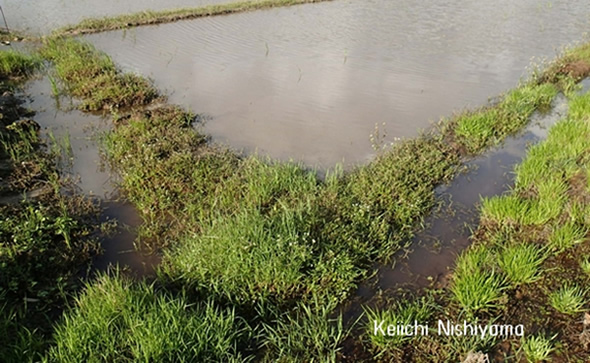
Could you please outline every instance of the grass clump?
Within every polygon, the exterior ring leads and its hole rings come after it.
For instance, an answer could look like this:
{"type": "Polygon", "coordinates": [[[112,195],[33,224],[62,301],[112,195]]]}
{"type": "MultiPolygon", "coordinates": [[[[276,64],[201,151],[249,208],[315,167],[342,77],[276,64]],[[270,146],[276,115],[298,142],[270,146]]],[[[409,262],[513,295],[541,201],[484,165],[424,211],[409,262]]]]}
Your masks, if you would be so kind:
{"type": "Polygon", "coordinates": [[[313,240],[306,240],[307,234],[304,227],[306,220],[305,211],[296,211],[282,210],[269,218],[257,212],[241,212],[233,218],[221,218],[215,221],[200,234],[189,236],[182,240],[172,252],[167,251],[164,260],[163,270],[168,276],[216,295],[221,295],[225,299],[235,299],[242,301],[263,298],[271,294],[282,300],[286,300],[291,296],[298,295],[309,286],[313,285],[302,271],[309,270],[317,261],[312,254],[313,240]]]}
{"type": "Polygon", "coordinates": [[[554,337],[550,339],[540,335],[536,336],[530,336],[522,339],[521,344],[520,350],[524,355],[527,361],[532,363],[536,363],[545,361],[550,360],[550,355],[555,349],[552,341],[554,337]]]}
{"type": "Polygon", "coordinates": [[[19,77],[30,75],[32,71],[40,67],[41,61],[39,57],[28,55],[12,50],[0,51],[0,79],[19,77]]]}
{"type": "Polygon", "coordinates": [[[495,258],[491,251],[484,246],[481,245],[466,251],[460,255],[457,261],[452,282],[450,289],[452,297],[468,315],[473,315],[478,312],[485,311],[498,307],[499,301],[503,295],[503,291],[506,286],[506,279],[498,270],[494,265],[495,258]]]}
{"type": "Polygon", "coordinates": [[[155,290],[153,286],[145,283],[132,283],[118,274],[111,277],[103,275],[86,287],[86,291],[76,299],[75,306],[64,314],[63,321],[57,326],[55,334],[55,344],[48,353],[50,361],[71,362],[94,361],[113,361],[124,362],[147,361],[205,362],[216,361],[243,361],[236,349],[236,343],[242,334],[247,334],[245,327],[236,317],[232,310],[218,308],[210,303],[193,304],[183,297],[173,297],[155,290]]]}
{"type": "Polygon", "coordinates": [[[46,40],[44,46],[41,50],[41,55],[54,63],[57,74],[65,83],[70,94],[82,99],[81,109],[93,111],[107,109],[115,109],[148,104],[158,96],[156,91],[149,82],[138,76],[131,74],[123,74],[118,71],[110,58],[104,54],[98,52],[88,44],[74,40],[54,37],[46,40]]]}
{"type": "Polygon", "coordinates": [[[549,239],[549,247],[557,253],[564,251],[582,242],[587,234],[587,229],[572,222],[568,222],[566,223],[555,227],[549,239]]]}
{"type": "Polygon", "coordinates": [[[148,11],[112,17],[107,17],[96,19],[86,19],[78,24],[69,26],[59,29],[54,32],[55,35],[71,34],[81,34],[94,33],[118,29],[122,29],[144,25],[158,24],[202,17],[237,13],[283,6],[289,6],[308,3],[312,3],[330,0],[247,0],[221,4],[215,4],[192,8],[186,8],[170,10],[154,11],[148,11]]]}
{"type": "MultiPolygon", "coordinates": [[[[380,310],[376,310],[369,308],[365,308],[365,312],[368,318],[366,329],[366,333],[374,350],[378,352],[378,356],[388,353],[399,352],[404,345],[417,337],[412,335],[397,334],[395,331],[393,335],[383,335],[380,330],[375,327],[380,327],[382,322],[383,330],[387,333],[387,327],[391,325],[395,327],[409,325],[413,327],[415,323],[424,324],[433,316],[436,311],[437,307],[432,297],[423,297],[414,301],[410,301],[402,302],[398,301],[386,309],[380,310]]],[[[425,335],[429,332],[419,332],[415,333],[425,335]]]]}
{"type": "Polygon", "coordinates": [[[333,362],[337,360],[337,355],[341,348],[341,344],[350,332],[343,328],[342,316],[331,317],[336,306],[335,302],[320,304],[318,299],[309,304],[298,304],[292,313],[278,318],[271,324],[264,324],[259,338],[262,342],[262,347],[266,350],[265,354],[268,360],[284,362],[333,362]]]}
{"type": "Polygon", "coordinates": [[[14,304],[10,304],[6,302],[2,303],[1,301],[5,301],[4,297],[0,293],[0,337],[3,343],[0,349],[0,361],[5,362],[34,362],[41,361],[43,352],[47,345],[46,338],[35,328],[29,328],[22,323],[26,318],[26,310],[15,307],[14,304]]]}
{"type": "MultiPolygon", "coordinates": [[[[482,218],[498,223],[502,223],[526,225],[543,225],[560,216],[565,206],[567,198],[566,194],[567,190],[566,184],[561,180],[553,178],[545,180],[536,184],[536,196],[522,197],[515,193],[502,196],[482,199],[482,218]]],[[[517,183],[516,190],[520,187],[517,183]]]]}
{"type": "Polygon", "coordinates": [[[510,281],[515,286],[536,281],[540,276],[541,271],[540,267],[544,260],[544,251],[536,245],[532,244],[520,244],[506,247],[502,250],[498,259],[499,265],[502,270],[510,281]]]}
{"type": "Polygon", "coordinates": [[[573,314],[585,311],[584,304],[585,306],[585,297],[586,291],[580,287],[573,285],[565,285],[558,290],[553,292],[549,296],[549,302],[554,309],[564,314],[573,314]]]}

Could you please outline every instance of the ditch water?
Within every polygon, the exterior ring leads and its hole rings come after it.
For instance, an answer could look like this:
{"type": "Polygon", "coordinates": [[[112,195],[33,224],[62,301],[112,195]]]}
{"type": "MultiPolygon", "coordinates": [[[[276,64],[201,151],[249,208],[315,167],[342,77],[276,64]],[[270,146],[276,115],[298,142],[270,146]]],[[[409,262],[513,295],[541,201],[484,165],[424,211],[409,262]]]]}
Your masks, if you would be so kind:
{"type": "Polygon", "coordinates": [[[52,92],[51,82],[46,76],[27,83],[24,91],[29,99],[27,107],[35,111],[34,120],[39,123],[45,136],[53,134],[58,143],[71,146],[71,163],[61,171],[66,172],[73,177],[80,191],[90,197],[98,199],[103,209],[100,218],[101,222],[112,220],[117,221],[117,229],[101,241],[103,253],[95,258],[92,267],[93,271],[106,271],[111,264],[125,267],[134,275],[138,277],[153,274],[159,261],[159,256],[145,254],[135,249],[134,244],[136,235],[135,230],[141,223],[141,219],[132,205],[117,200],[116,180],[102,162],[98,146],[98,136],[110,128],[110,121],[99,116],[78,111],[68,98],[59,98],[59,106],[52,92]],[[68,142],[63,141],[67,138],[68,142]]]}
{"type": "Polygon", "coordinates": [[[293,159],[321,169],[328,168],[341,161],[348,166],[365,162],[374,156],[369,137],[378,123],[389,139],[416,136],[419,129],[428,128],[431,121],[461,109],[485,104],[489,98],[514,87],[533,57],[554,58],[562,46],[582,39],[590,24],[590,3],[586,1],[538,1],[430,0],[419,2],[407,0],[337,0],[335,1],[206,18],[85,36],[87,40],[108,53],[123,69],[151,77],[159,89],[168,91],[171,102],[210,116],[203,130],[217,141],[249,153],[258,152],[282,160],[293,159]]]}
{"type": "Polygon", "coordinates": [[[392,297],[397,295],[400,289],[407,291],[416,291],[421,288],[431,286],[439,288],[447,285],[450,273],[457,256],[470,245],[470,234],[478,225],[478,210],[480,198],[500,195],[508,190],[513,184],[513,171],[515,166],[521,162],[530,146],[546,138],[549,127],[567,115],[567,100],[560,93],[553,102],[551,111],[545,114],[537,113],[533,114],[530,125],[520,134],[507,139],[504,144],[467,163],[468,171],[455,178],[450,184],[438,187],[436,193],[441,203],[441,208],[426,219],[426,228],[415,236],[408,250],[399,253],[394,266],[381,264],[375,266],[376,275],[359,286],[354,297],[343,307],[344,315],[348,321],[353,321],[363,313],[363,306],[373,306],[384,297],[392,297]]]}

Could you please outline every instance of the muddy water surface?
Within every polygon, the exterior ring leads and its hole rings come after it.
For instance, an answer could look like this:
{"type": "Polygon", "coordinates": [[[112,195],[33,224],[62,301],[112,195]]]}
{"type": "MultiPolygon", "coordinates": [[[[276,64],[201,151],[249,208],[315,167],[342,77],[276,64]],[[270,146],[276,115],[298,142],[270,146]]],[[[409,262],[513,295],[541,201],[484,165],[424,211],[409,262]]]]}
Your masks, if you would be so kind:
{"type": "MultiPolygon", "coordinates": [[[[56,28],[77,23],[85,18],[91,18],[118,15],[150,10],[161,10],[186,7],[196,7],[205,5],[232,2],[232,0],[168,0],[164,1],[154,0],[44,0],[2,0],[0,4],[5,14],[9,28],[21,30],[36,34],[38,33],[45,34],[56,28]]],[[[4,23],[0,18],[0,27],[4,27],[4,23]]]]}
{"type": "Polygon", "coordinates": [[[102,209],[101,222],[116,221],[118,227],[110,234],[101,238],[103,253],[95,258],[93,262],[92,271],[106,271],[111,265],[118,265],[129,270],[134,275],[139,277],[153,274],[159,261],[158,255],[149,255],[135,249],[136,229],[141,223],[141,219],[133,206],[128,203],[117,200],[116,178],[103,163],[99,150],[99,136],[110,129],[111,125],[108,119],[78,111],[70,99],[63,97],[57,100],[53,95],[50,81],[46,76],[27,83],[24,90],[29,100],[27,106],[35,112],[34,120],[41,125],[43,135],[49,139],[50,133],[62,146],[71,145],[71,158],[68,163],[62,166],[61,172],[70,174],[81,192],[100,201],[102,209]]]}
{"type": "Polygon", "coordinates": [[[114,193],[115,189],[113,177],[107,168],[103,167],[98,148],[98,136],[109,129],[111,123],[106,119],[76,110],[70,99],[66,98],[55,99],[52,93],[51,84],[47,76],[27,83],[25,91],[30,99],[28,107],[35,111],[35,119],[41,126],[46,135],[53,134],[57,141],[64,146],[64,139],[68,139],[71,146],[71,164],[63,170],[70,173],[77,180],[77,184],[83,193],[104,199],[108,199],[114,193]]]}
{"type": "Polygon", "coordinates": [[[87,36],[88,40],[111,55],[123,68],[152,77],[158,87],[171,93],[171,101],[212,117],[204,128],[213,138],[249,152],[258,151],[276,158],[301,160],[310,165],[328,167],[343,160],[346,164],[362,163],[373,157],[369,137],[376,124],[386,123],[385,130],[390,138],[415,136],[420,128],[427,128],[431,122],[462,108],[483,105],[489,98],[515,86],[533,57],[554,57],[560,47],[583,38],[583,33],[590,28],[590,3],[586,1],[522,1],[446,0],[440,1],[341,0],[329,2],[193,20],[87,36]]]}

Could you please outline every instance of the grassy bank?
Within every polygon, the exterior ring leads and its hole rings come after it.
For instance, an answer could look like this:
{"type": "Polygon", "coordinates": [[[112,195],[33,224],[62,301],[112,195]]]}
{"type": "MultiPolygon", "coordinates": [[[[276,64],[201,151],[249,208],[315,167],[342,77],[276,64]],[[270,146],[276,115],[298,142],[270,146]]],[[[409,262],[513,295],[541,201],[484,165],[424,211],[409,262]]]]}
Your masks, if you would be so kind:
{"type": "MultiPolygon", "coordinates": [[[[271,162],[255,156],[243,157],[212,144],[193,127],[195,115],[169,105],[141,109],[159,95],[150,85],[137,76],[120,73],[108,57],[89,46],[70,39],[54,38],[46,42],[41,53],[53,62],[65,89],[83,100],[83,108],[114,110],[116,128],[105,137],[105,151],[110,162],[121,176],[123,192],[138,208],[144,219],[141,241],[163,251],[164,257],[157,282],[167,291],[233,311],[253,333],[250,345],[241,337],[235,337],[238,354],[271,360],[333,360],[346,333],[337,319],[327,319],[333,307],[347,297],[353,287],[368,273],[373,262],[388,257],[401,248],[435,203],[434,188],[454,177],[464,159],[502,141],[508,135],[522,128],[534,111],[546,109],[559,89],[575,82],[568,63],[534,79],[501,97],[498,103],[442,121],[438,128],[384,150],[370,163],[347,174],[335,170],[322,182],[314,172],[295,164],[271,162]],[[123,93],[120,99],[103,95],[118,95],[130,82],[139,92],[123,93]]],[[[493,308],[497,300],[493,288],[491,302],[477,300],[466,312],[477,314],[482,309],[493,308]]],[[[588,61],[582,47],[567,56],[578,61],[588,61]]],[[[534,251],[510,251],[511,254],[536,256],[534,251]]],[[[504,285],[494,275],[490,279],[501,289],[504,285]]],[[[69,314],[79,314],[83,307],[79,306],[69,314]]],[[[66,324],[62,336],[72,327],[66,324]]]]}
{"type": "Polygon", "coordinates": [[[232,14],[250,11],[297,5],[301,4],[322,2],[332,0],[249,0],[245,1],[231,2],[223,4],[207,5],[199,7],[157,11],[147,11],[111,17],[107,17],[96,19],[86,19],[77,24],[64,27],[53,32],[53,36],[87,34],[134,27],[145,25],[152,25],[211,16],[232,14]]]}
{"type": "Polygon", "coordinates": [[[436,296],[436,302],[419,300],[402,305],[398,303],[376,311],[370,311],[365,338],[366,349],[382,356],[384,360],[399,359],[410,361],[464,361],[471,351],[472,357],[487,354],[491,360],[539,362],[553,358],[559,361],[587,361],[590,342],[590,293],[587,288],[589,280],[590,228],[590,93],[579,95],[571,93],[568,116],[551,128],[547,140],[529,149],[526,158],[515,170],[515,186],[505,195],[482,199],[480,223],[472,238],[474,244],[457,258],[449,288],[427,292],[427,296],[436,296]],[[395,339],[373,334],[373,320],[387,320],[386,325],[415,319],[434,322],[438,319],[460,322],[464,319],[484,325],[498,324],[516,326],[522,323],[524,336],[497,336],[487,335],[486,339],[451,338],[435,336],[395,339]]]}
{"type": "Polygon", "coordinates": [[[46,346],[51,333],[53,320],[62,310],[67,299],[79,286],[77,275],[98,251],[97,244],[88,236],[95,231],[97,207],[86,199],[70,192],[64,193],[69,184],[62,179],[58,171],[58,164],[65,154],[59,144],[46,145],[39,133],[40,126],[32,119],[33,114],[22,106],[23,101],[14,94],[19,94],[18,86],[41,65],[41,58],[12,51],[1,51],[0,59],[0,213],[2,217],[0,221],[0,333],[3,343],[0,349],[0,362],[25,361],[38,359],[46,346]]]}

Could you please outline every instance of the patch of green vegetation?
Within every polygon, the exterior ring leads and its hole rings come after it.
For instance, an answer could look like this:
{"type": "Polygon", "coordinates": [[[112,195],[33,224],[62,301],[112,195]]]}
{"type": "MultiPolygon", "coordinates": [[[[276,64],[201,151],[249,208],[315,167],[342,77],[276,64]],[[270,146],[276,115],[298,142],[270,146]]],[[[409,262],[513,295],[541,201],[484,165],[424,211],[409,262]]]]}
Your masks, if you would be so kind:
{"type": "Polygon", "coordinates": [[[584,273],[590,277],[590,257],[584,257],[580,262],[580,267],[584,273]]]}
{"type": "MultiPolygon", "coordinates": [[[[398,334],[395,330],[393,335],[383,335],[379,331],[375,331],[375,326],[383,326],[383,330],[387,333],[387,327],[391,325],[395,327],[409,325],[413,327],[416,322],[423,324],[429,321],[436,311],[437,306],[431,297],[423,297],[414,301],[407,301],[405,302],[397,301],[391,306],[386,309],[378,310],[374,310],[370,308],[365,308],[365,312],[368,318],[365,333],[369,338],[370,342],[378,357],[388,352],[400,351],[403,345],[415,339],[417,336],[410,335],[398,334]]],[[[422,332],[424,336],[429,333],[422,332]]]]}
{"type": "MultiPolygon", "coordinates": [[[[524,125],[534,110],[546,108],[557,91],[553,84],[529,83],[506,95],[498,105],[445,122],[441,133],[431,132],[384,149],[372,162],[345,175],[337,170],[324,181],[299,165],[277,163],[257,157],[240,157],[233,152],[213,145],[192,126],[195,115],[167,105],[115,116],[116,128],[104,137],[107,158],[122,178],[123,192],[138,208],[144,219],[142,241],[163,249],[164,259],[158,275],[159,283],[194,296],[208,296],[217,304],[229,305],[257,331],[251,344],[265,347],[268,359],[331,360],[343,336],[340,319],[325,319],[329,312],[317,306],[330,306],[343,300],[375,260],[391,256],[411,237],[416,226],[435,204],[434,188],[455,175],[463,157],[495,144],[524,125]],[[466,117],[485,120],[482,126],[466,117]]],[[[537,152],[539,160],[530,163],[511,195],[483,201],[482,222],[491,225],[508,225],[515,230],[558,223],[569,209],[569,176],[574,175],[585,143],[575,140],[566,151],[552,144],[537,152]],[[565,175],[561,170],[564,165],[571,167],[565,175]]],[[[450,290],[460,314],[489,316],[504,307],[509,281],[515,284],[534,283],[539,275],[539,257],[531,250],[507,247],[499,254],[487,247],[469,249],[459,258],[450,290]],[[524,261],[522,266],[513,264],[513,260],[524,261]]],[[[139,91],[118,99],[118,90],[125,87],[129,76],[119,73],[109,58],[88,45],[71,40],[50,39],[42,54],[56,64],[57,74],[71,94],[81,98],[87,109],[113,109],[145,105],[158,95],[146,81],[133,77],[129,78],[139,91]]],[[[564,128],[549,135],[556,140],[570,134],[572,130],[564,128]]]]}
{"type": "Polygon", "coordinates": [[[554,309],[565,314],[573,314],[585,311],[585,307],[586,302],[585,299],[586,291],[579,286],[571,285],[565,285],[558,290],[553,292],[549,296],[549,302],[554,309]]]}
{"type": "Polygon", "coordinates": [[[277,319],[271,324],[264,324],[259,338],[265,351],[266,360],[284,362],[333,362],[337,360],[337,355],[341,348],[341,344],[350,332],[343,328],[342,316],[332,317],[333,312],[337,306],[335,301],[324,305],[318,299],[309,304],[298,304],[293,313],[287,313],[277,319]]]}
{"type": "Polygon", "coordinates": [[[577,244],[582,243],[588,231],[585,227],[580,226],[573,222],[568,222],[566,223],[555,227],[549,239],[549,247],[557,253],[559,253],[571,248],[577,244]]]}
{"type": "Polygon", "coordinates": [[[79,274],[98,250],[96,242],[91,236],[97,229],[97,206],[88,199],[71,192],[62,192],[71,185],[59,175],[58,166],[64,156],[60,146],[50,141],[47,146],[39,134],[39,125],[29,118],[31,113],[19,106],[22,102],[14,93],[18,84],[12,81],[20,81],[40,66],[40,58],[12,52],[0,52],[1,71],[2,107],[0,111],[0,317],[0,333],[3,343],[0,347],[0,361],[39,361],[40,356],[49,343],[48,337],[51,331],[51,317],[56,315],[79,286],[79,274]]]}
{"type": "Polygon", "coordinates": [[[506,277],[502,275],[498,268],[494,264],[494,255],[486,246],[480,246],[470,249],[461,254],[457,260],[450,290],[453,298],[468,315],[473,315],[481,311],[486,311],[498,307],[499,301],[503,295],[503,291],[506,287],[506,277]]]}
{"type": "Polygon", "coordinates": [[[545,361],[550,360],[550,355],[555,349],[554,345],[552,341],[555,337],[549,339],[540,335],[535,336],[529,336],[522,339],[520,349],[527,361],[532,363],[536,363],[545,361]]]}
{"type": "Polygon", "coordinates": [[[510,281],[515,286],[536,281],[540,277],[541,269],[540,267],[544,260],[544,252],[541,248],[534,244],[519,244],[503,248],[498,259],[499,265],[510,281]]]}
{"type": "Polygon", "coordinates": [[[547,83],[538,85],[531,83],[522,86],[508,93],[498,105],[485,109],[461,115],[452,121],[449,131],[455,135],[455,139],[471,153],[481,152],[485,147],[497,144],[503,140],[506,136],[519,130],[527,123],[532,113],[538,109],[548,109],[557,91],[554,85],[547,83]]]}
{"type": "Polygon", "coordinates": [[[0,349],[0,361],[5,362],[34,362],[41,361],[42,354],[47,344],[45,337],[35,328],[30,328],[23,325],[23,321],[27,321],[27,310],[20,307],[21,306],[14,307],[12,303],[6,302],[2,293],[0,295],[0,313],[0,337],[3,343],[0,349]]]}
{"type": "Polygon", "coordinates": [[[114,110],[122,108],[149,104],[158,95],[149,82],[138,76],[131,74],[123,74],[118,71],[110,58],[103,54],[96,52],[93,47],[88,44],[71,39],[55,38],[48,38],[40,52],[43,57],[53,62],[57,75],[66,85],[68,93],[83,100],[80,107],[85,110],[102,110],[107,109],[114,110]]]}
{"type": "Polygon", "coordinates": [[[29,75],[36,69],[40,67],[41,61],[39,57],[32,55],[27,55],[23,53],[11,50],[6,51],[0,51],[0,79],[5,79],[11,77],[20,77],[29,75]]]}
{"type": "Polygon", "coordinates": [[[559,204],[562,204],[562,199],[555,199],[539,201],[538,199],[522,198],[516,195],[508,195],[482,199],[482,218],[499,223],[513,223],[527,225],[541,225],[546,224],[549,220],[558,216],[560,212],[559,204]]]}
{"type": "Polygon", "coordinates": [[[185,8],[169,10],[155,11],[145,11],[131,14],[95,19],[86,19],[75,25],[68,26],[55,31],[53,35],[84,34],[102,32],[112,30],[123,29],[145,25],[158,24],[211,16],[231,14],[243,12],[310,3],[314,3],[332,0],[248,0],[219,4],[215,4],[192,8],[185,8]]]}
{"type": "Polygon", "coordinates": [[[216,307],[211,303],[192,303],[184,297],[173,297],[143,282],[133,283],[116,273],[111,277],[105,275],[99,276],[96,281],[88,285],[83,294],[76,299],[75,305],[56,328],[55,339],[56,343],[49,352],[49,360],[63,362],[101,361],[135,362],[140,361],[172,361],[185,362],[226,361],[243,361],[236,349],[236,341],[242,337],[248,337],[248,329],[235,315],[232,310],[216,307]]]}

